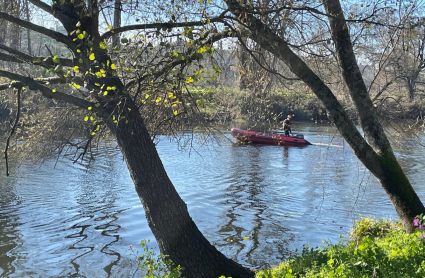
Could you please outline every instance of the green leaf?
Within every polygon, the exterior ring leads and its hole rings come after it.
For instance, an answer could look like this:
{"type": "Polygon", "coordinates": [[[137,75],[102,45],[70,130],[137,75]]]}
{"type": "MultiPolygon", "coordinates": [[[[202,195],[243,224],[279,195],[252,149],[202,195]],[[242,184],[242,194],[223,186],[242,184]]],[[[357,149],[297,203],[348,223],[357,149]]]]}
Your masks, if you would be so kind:
{"type": "Polygon", "coordinates": [[[52,59],[53,62],[56,63],[60,63],[60,60],[58,56],[59,55],[55,55],[52,59]]]}

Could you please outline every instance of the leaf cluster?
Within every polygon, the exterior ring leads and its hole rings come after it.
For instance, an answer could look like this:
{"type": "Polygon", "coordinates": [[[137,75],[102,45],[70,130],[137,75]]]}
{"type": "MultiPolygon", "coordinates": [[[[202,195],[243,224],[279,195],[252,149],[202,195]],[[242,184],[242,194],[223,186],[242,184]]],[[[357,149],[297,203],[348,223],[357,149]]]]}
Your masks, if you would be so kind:
{"type": "Polygon", "coordinates": [[[163,254],[156,255],[154,250],[148,246],[150,240],[142,240],[140,244],[143,251],[140,255],[136,248],[130,245],[129,245],[130,255],[134,255],[137,261],[139,270],[141,270],[142,274],[141,277],[148,278],[154,278],[158,277],[169,278],[181,278],[181,272],[185,269],[179,265],[175,267],[173,262],[163,254]]]}

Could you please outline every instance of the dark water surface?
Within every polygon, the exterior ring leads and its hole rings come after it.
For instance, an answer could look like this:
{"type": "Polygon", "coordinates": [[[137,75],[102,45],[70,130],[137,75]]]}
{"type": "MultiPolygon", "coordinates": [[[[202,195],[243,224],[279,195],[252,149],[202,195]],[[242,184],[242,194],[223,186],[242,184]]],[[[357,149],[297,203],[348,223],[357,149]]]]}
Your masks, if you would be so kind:
{"type": "MultiPolygon", "coordinates": [[[[392,206],[377,182],[363,167],[334,129],[324,126],[298,126],[299,131],[314,145],[303,148],[270,146],[236,146],[227,140],[201,146],[195,142],[195,151],[182,150],[176,143],[163,138],[157,147],[168,174],[187,205],[191,215],[204,235],[223,253],[244,265],[255,268],[277,263],[306,243],[315,246],[321,245],[323,240],[337,242],[342,234],[346,236],[353,221],[360,215],[397,219],[392,206]]],[[[40,166],[23,163],[19,168],[13,168],[11,177],[4,176],[4,160],[0,166],[0,277],[131,277],[136,269],[134,258],[127,249],[130,244],[137,245],[141,239],[150,239],[155,247],[154,239],[147,225],[142,207],[135,191],[126,166],[118,149],[112,145],[105,148],[109,151],[100,153],[89,169],[83,165],[64,159],[57,161],[53,158],[40,166]]],[[[425,201],[425,188],[423,182],[424,149],[405,138],[406,142],[395,148],[396,153],[421,199],[425,201]]]]}

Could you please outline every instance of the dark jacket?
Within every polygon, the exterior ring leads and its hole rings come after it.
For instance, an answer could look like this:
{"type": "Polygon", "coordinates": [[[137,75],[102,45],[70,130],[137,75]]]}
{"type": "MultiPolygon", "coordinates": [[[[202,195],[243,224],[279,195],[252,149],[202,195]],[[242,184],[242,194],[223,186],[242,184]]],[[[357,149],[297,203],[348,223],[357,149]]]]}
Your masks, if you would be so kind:
{"type": "Polygon", "coordinates": [[[284,130],[289,130],[291,129],[290,125],[291,127],[291,122],[289,118],[285,119],[283,122],[283,126],[284,130]]]}

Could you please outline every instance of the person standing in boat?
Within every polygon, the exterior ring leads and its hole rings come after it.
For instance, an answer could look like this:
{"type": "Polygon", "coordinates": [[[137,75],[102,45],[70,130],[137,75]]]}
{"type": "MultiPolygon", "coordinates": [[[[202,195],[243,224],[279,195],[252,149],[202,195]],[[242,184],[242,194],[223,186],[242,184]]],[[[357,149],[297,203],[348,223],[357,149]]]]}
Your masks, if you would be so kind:
{"type": "Polygon", "coordinates": [[[290,136],[289,134],[290,132],[292,136],[291,125],[291,123],[292,115],[288,115],[286,119],[281,123],[283,123],[283,127],[285,134],[285,136],[290,136]]]}

